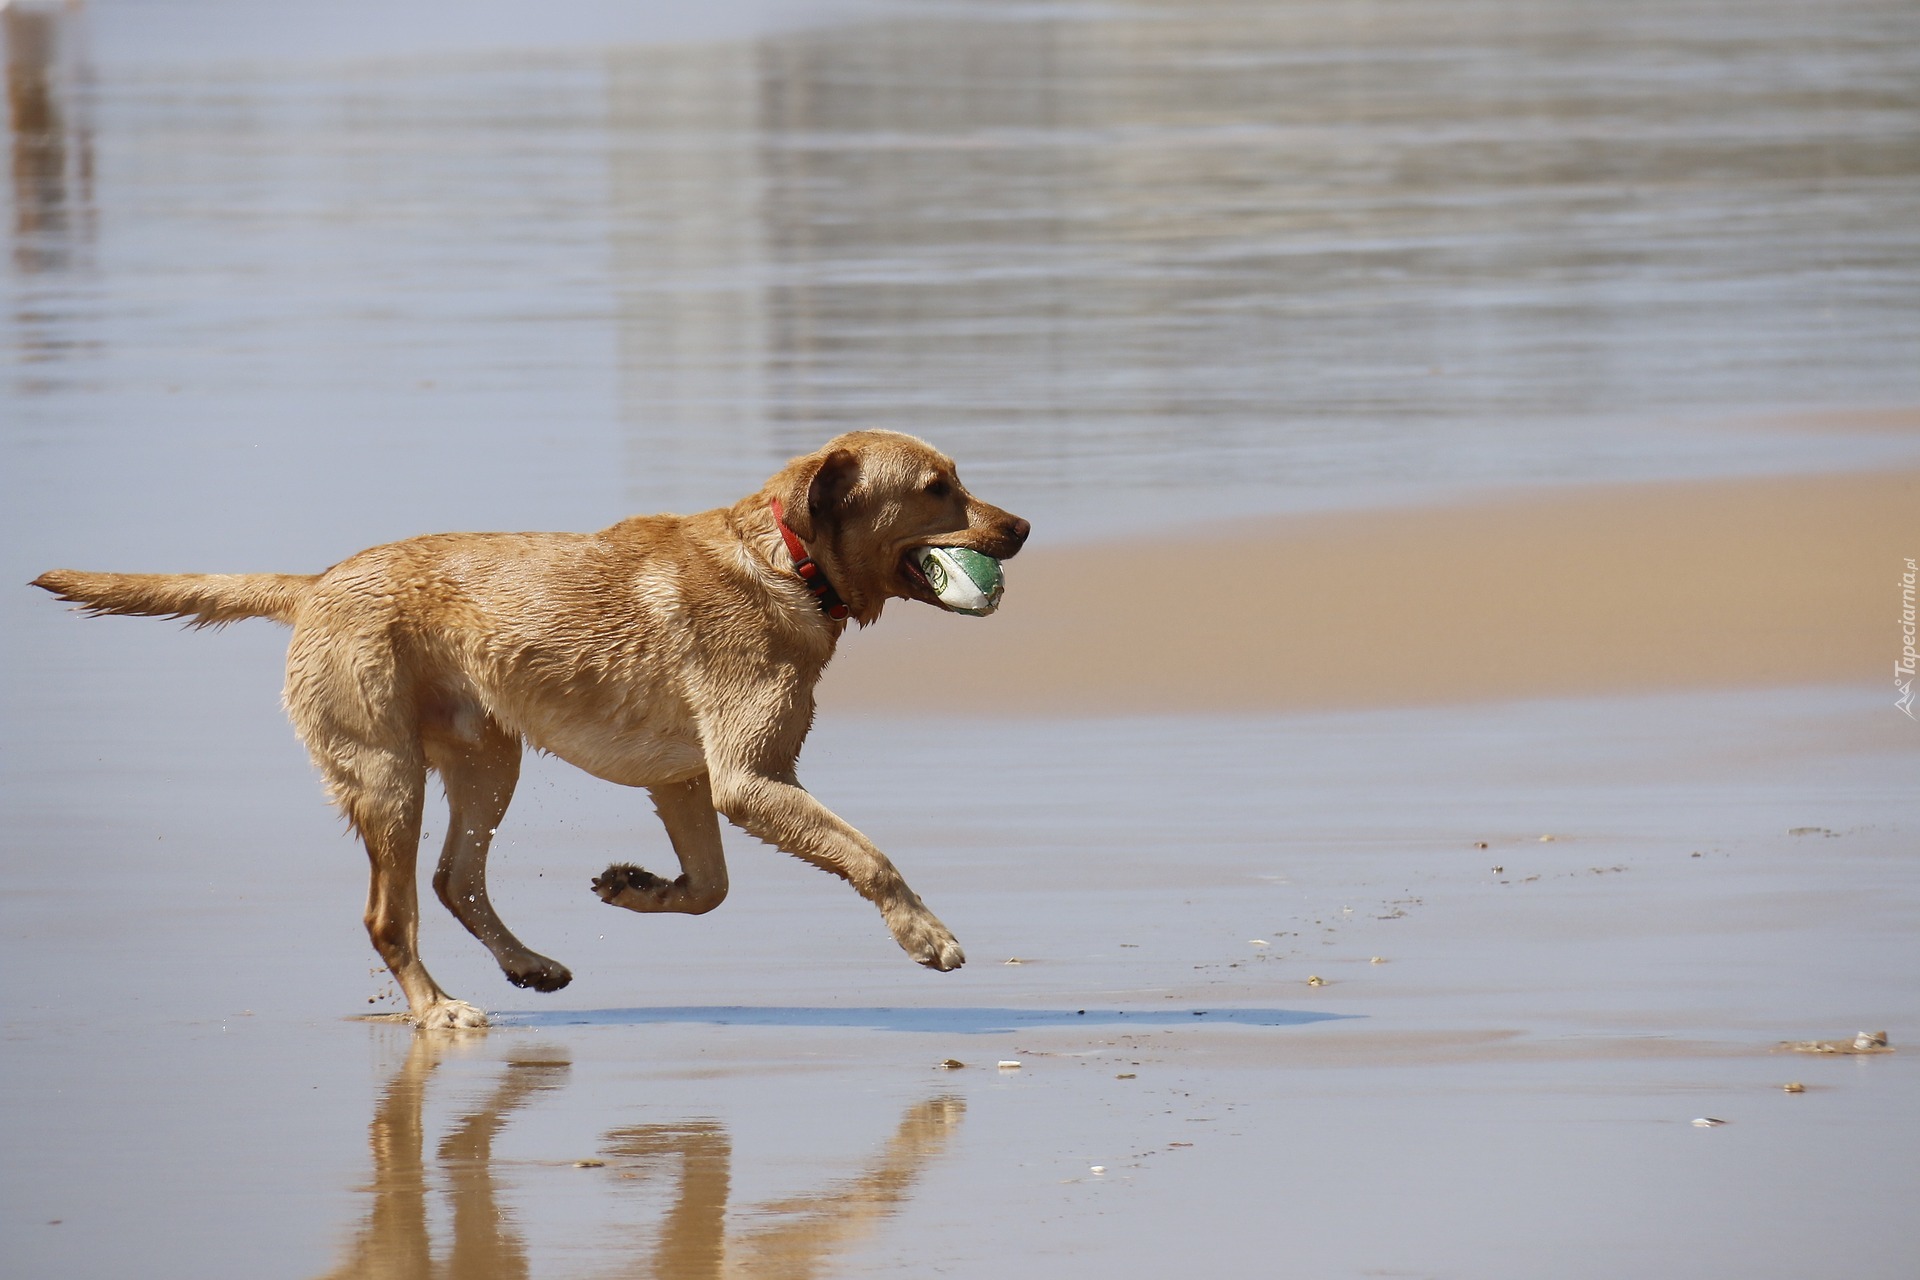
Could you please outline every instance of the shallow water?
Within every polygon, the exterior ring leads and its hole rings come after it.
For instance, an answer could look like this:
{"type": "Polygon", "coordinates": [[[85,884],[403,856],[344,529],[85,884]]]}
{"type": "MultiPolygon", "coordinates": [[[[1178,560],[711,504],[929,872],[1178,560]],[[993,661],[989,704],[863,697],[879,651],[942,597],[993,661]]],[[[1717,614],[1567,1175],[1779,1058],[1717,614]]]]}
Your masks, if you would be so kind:
{"type": "Polygon", "coordinates": [[[5,398],[27,528],[71,506],[105,526],[213,504],[268,549],[331,557],[378,534],[452,527],[589,527],[632,511],[717,506],[839,428],[882,425],[923,433],[961,458],[977,484],[1052,533],[1519,483],[1846,466],[1914,452],[1910,437],[1713,428],[1760,412],[1913,403],[1920,394],[1920,227],[1910,215],[1920,173],[1920,16],[1906,3],[1579,3],[762,6],[701,25],[665,6],[551,5],[537,21],[488,5],[464,19],[251,21],[232,3],[9,8],[16,96],[5,398]]]}

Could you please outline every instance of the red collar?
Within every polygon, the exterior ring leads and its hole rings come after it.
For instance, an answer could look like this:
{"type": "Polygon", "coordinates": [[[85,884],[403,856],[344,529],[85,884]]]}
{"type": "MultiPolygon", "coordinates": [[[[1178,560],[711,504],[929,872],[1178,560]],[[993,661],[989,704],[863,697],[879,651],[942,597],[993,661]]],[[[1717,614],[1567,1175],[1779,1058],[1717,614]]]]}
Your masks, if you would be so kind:
{"type": "Polygon", "coordinates": [[[804,543],[784,521],[783,506],[776,496],[769,501],[774,521],[794,562],[794,569],[827,617],[837,621],[845,620],[851,611],[827,578],[822,567],[808,555],[804,543]]]}

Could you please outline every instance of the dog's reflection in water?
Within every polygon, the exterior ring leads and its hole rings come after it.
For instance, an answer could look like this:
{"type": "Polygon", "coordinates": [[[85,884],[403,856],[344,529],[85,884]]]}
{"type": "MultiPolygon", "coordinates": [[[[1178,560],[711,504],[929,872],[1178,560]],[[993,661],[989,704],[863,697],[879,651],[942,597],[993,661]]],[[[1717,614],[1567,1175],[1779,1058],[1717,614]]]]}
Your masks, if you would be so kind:
{"type": "Polygon", "coordinates": [[[344,1265],[328,1274],[328,1280],[512,1280],[529,1275],[524,1245],[500,1210],[491,1165],[492,1142],[512,1115],[539,1093],[556,1088],[565,1081],[569,1063],[554,1056],[531,1054],[507,1061],[497,1084],[478,1106],[461,1116],[439,1144],[431,1170],[426,1159],[423,1114],[433,1071],[457,1041],[450,1035],[415,1034],[408,1055],[381,1097],[368,1133],[372,1165],[371,1206],[344,1265]],[[428,1225],[430,1186],[441,1190],[451,1205],[452,1242],[442,1262],[435,1263],[428,1225]]]}
{"type": "MultiPolygon", "coordinates": [[[[725,1126],[710,1120],[612,1130],[601,1142],[606,1171],[637,1186],[677,1176],[673,1206],[660,1224],[630,1223],[654,1242],[651,1251],[635,1251],[632,1239],[608,1252],[622,1260],[596,1273],[654,1280],[808,1280],[821,1274],[834,1254],[870,1233],[880,1220],[906,1200],[919,1170],[942,1149],[965,1112],[963,1100],[941,1096],[911,1106],[864,1171],[814,1192],[754,1208],[755,1227],[727,1229],[732,1146],[725,1126]]],[[[424,1115],[432,1073],[449,1050],[463,1042],[450,1035],[416,1034],[405,1061],[383,1094],[370,1129],[372,1205],[341,1266],[326,1274],[326,1280],[518,1280],[531,1274],[526,1244],[500,1205],[491,1156],[493,1141],[514,1114],[540,1094],[564,1085],[570,1065],[557,1053],[530,1047],[505,1063],[493,1090],[456,1120],[427,1163],[424,1115]],[[436,1253],[429,1223],[436,1194],[451,1211],[451,1242],[436,1253]]]]}
{"type": "Polygon", "coordinates": [[[917,1173],[943,1147],[964,1113],[964,1102],[956,1097],[937,1097],[908,1107],[891,1138],[859,1175],[837,1181],[818,1192],[760,1206],[753,1215],[765,1224],[728,1234],[726,1227],[731,1149],[725,1128],[713,1122],[645,1126],[609,1133],[606,1149],[611,1161],[639,1160],[670,1172],[677,1160],[681,1180],[676,1203],[663,1225],[650,1263],[625,1274],[665,1280],[705,1280],[732,1277],[773,1280],[804,1280],[819,1275],[833,1252],[866,1236],[880,1219],[906,1200],[917,1173]]]}

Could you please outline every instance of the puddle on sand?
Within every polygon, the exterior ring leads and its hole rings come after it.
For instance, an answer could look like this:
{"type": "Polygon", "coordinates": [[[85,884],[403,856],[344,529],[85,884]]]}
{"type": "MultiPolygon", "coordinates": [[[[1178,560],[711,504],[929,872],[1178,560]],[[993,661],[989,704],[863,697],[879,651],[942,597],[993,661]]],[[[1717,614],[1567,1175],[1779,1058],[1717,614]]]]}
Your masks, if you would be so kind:
{"type": "Polygon", "coordinates": [[[1326,1012],[1244,1008],[1160,1010],[927,1007],[910,1008],[694,1007],[670,1007],[565,1011],[511,1011],[492,1015],[495,1025],[532,1028],[577,1025],[635,1025],[697,1023],[725,1026],[851,1028],[969,1035],[1004,1034],[1037,1027],[1192,1026],[1197,1018],[1220,1024],[1267,1027],[1294,1026],[1351,1016],[1326,1012]]]}

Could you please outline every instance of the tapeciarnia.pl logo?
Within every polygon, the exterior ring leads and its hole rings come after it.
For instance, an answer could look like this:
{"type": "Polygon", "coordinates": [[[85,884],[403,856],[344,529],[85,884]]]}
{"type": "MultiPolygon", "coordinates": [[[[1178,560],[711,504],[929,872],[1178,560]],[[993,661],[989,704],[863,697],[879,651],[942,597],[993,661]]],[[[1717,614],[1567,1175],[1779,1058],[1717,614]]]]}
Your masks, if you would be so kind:
{"type": "Polygon", "coordinates": [[[1902,605],[1900,623],[1903,639],[1903,648],[1894,668],[1894,681],[1900,695],[1894,705],[1911,719],[1915,719],[1913,681],[1916,669],[1916,561],[1912,558],[1905,558],[1905,571],[1901,578],[1902,590],[1902,605]]]}

